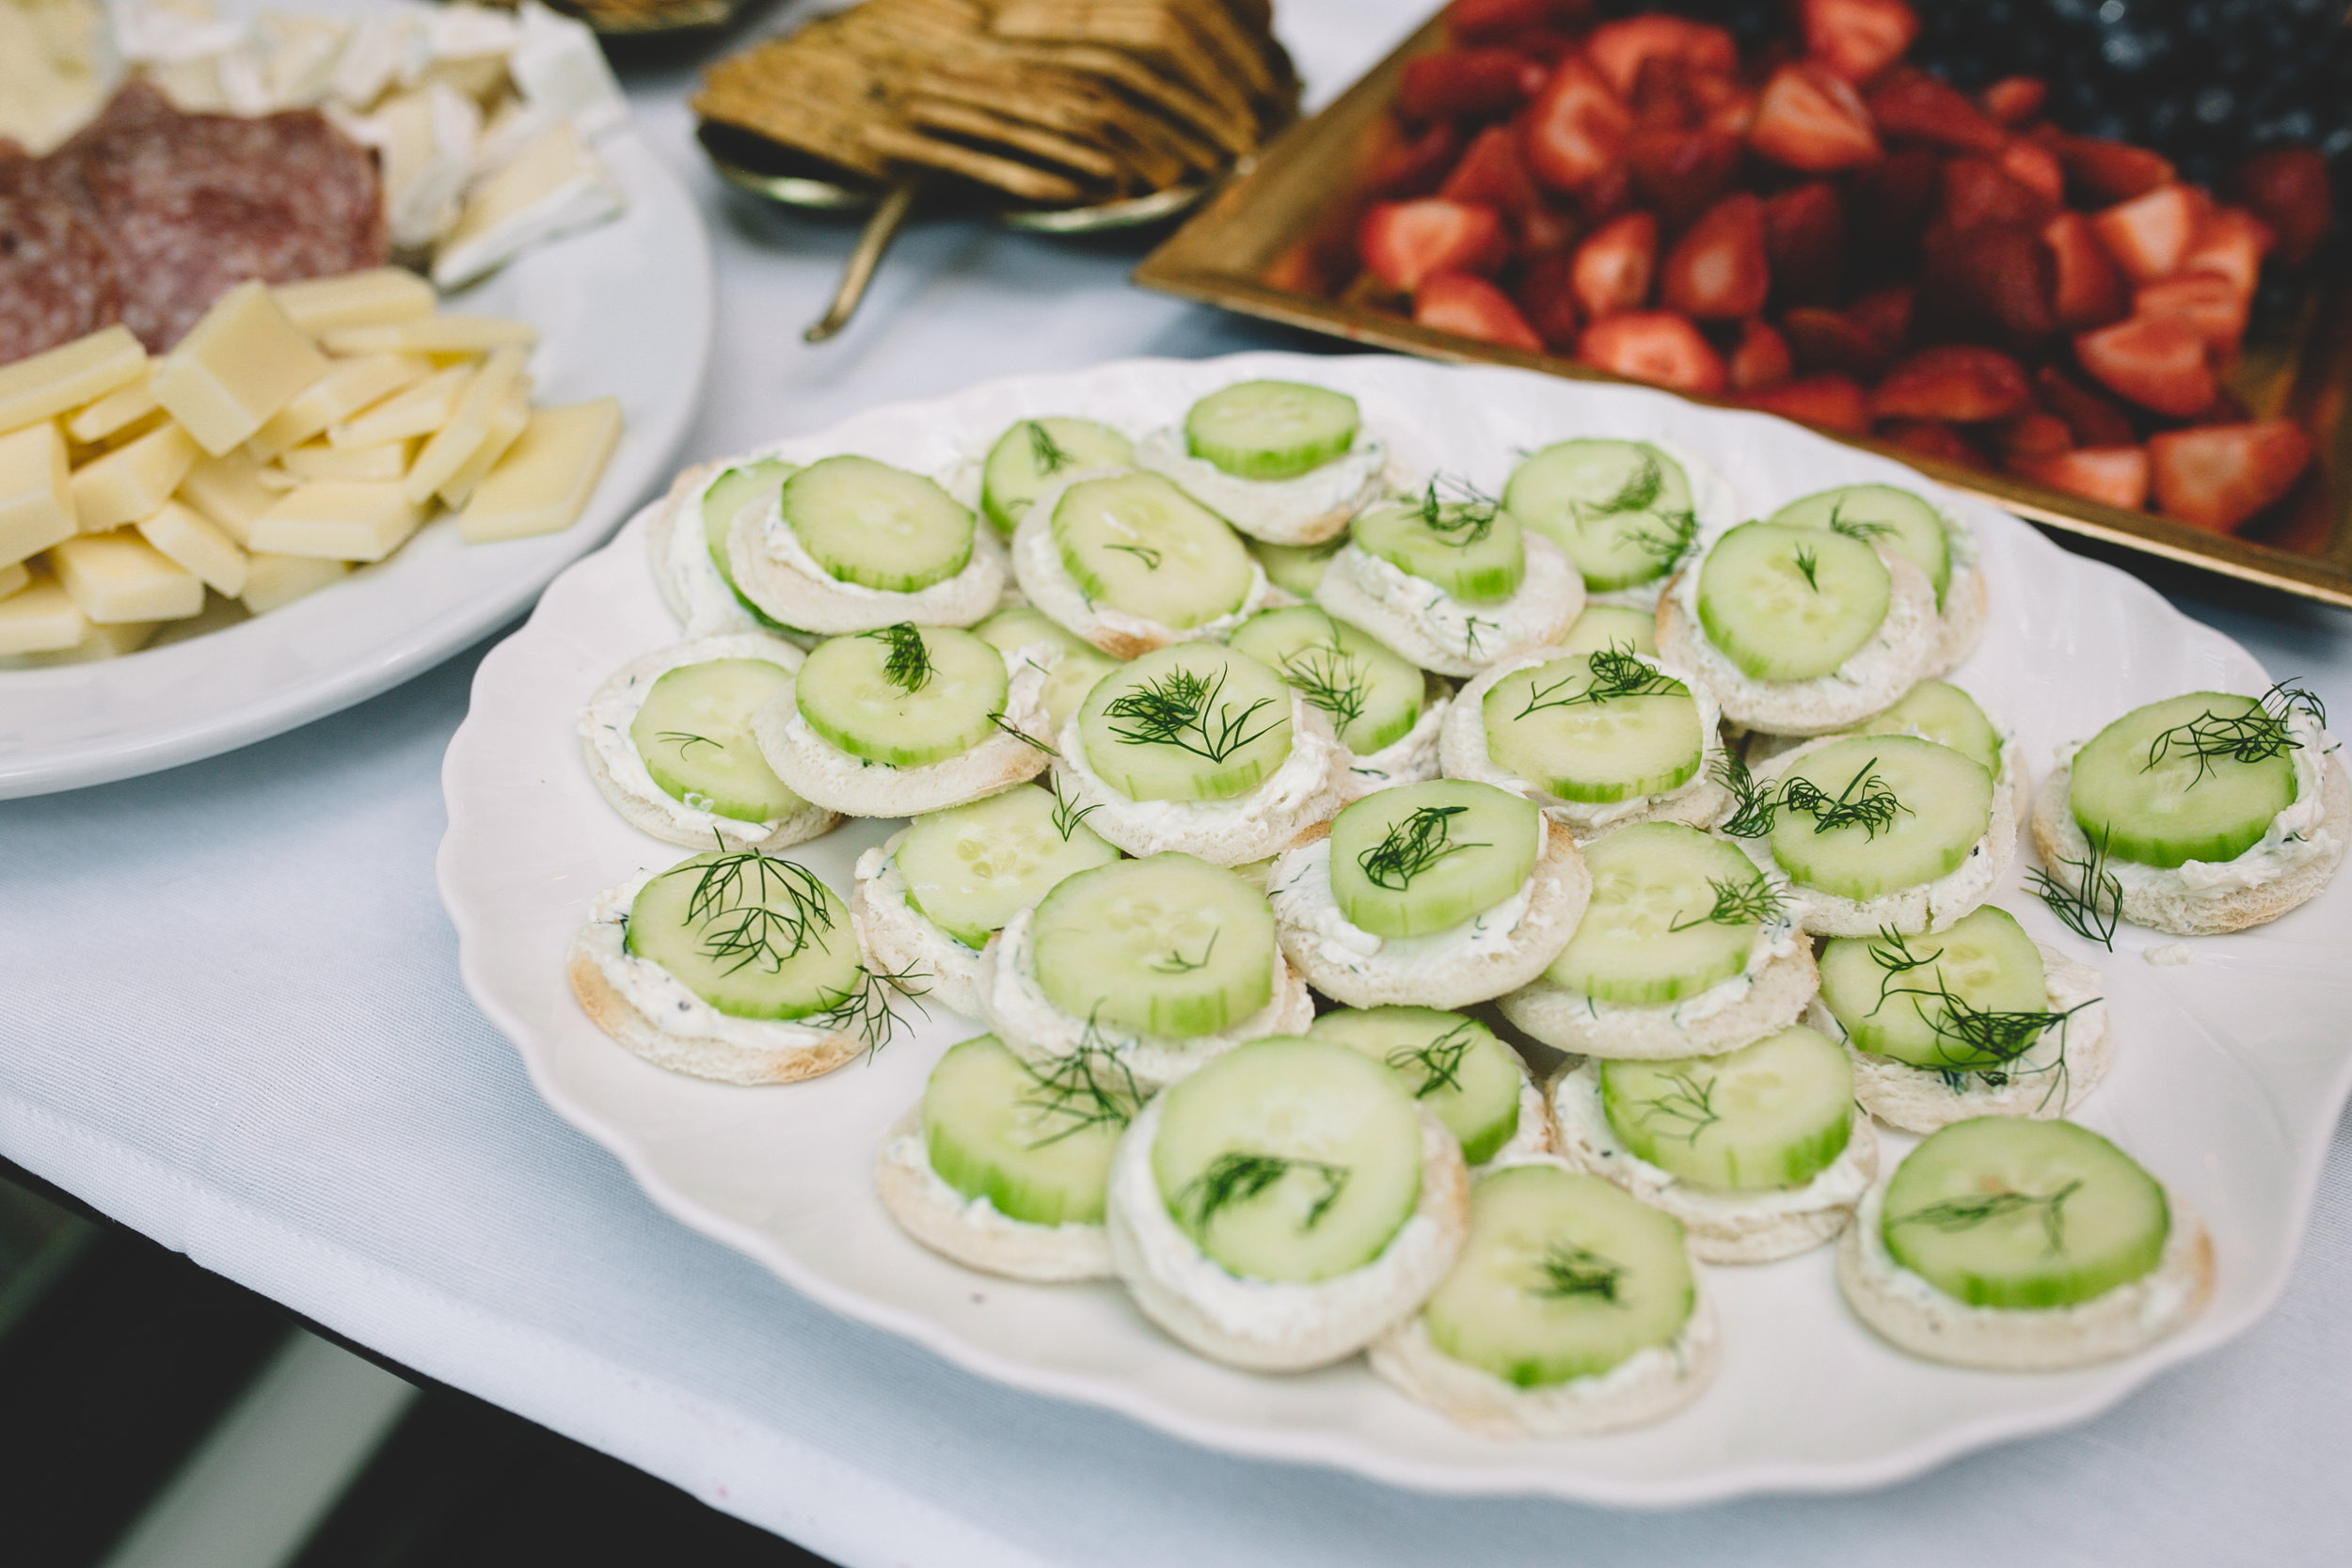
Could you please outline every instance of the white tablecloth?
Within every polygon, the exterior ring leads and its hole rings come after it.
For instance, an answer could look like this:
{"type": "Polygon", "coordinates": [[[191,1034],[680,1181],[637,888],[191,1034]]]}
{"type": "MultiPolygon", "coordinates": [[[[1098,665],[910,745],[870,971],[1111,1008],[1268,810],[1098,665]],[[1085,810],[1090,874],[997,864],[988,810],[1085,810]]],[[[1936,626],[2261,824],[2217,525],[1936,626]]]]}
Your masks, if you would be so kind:
{"type": "MultiPolygon", "coordinates": [[[[0,1151],[157,1240],[384,1354],[638,1465],[849,1566],[1019,1564],[1554,1565],[1564,1560],[1939,1565],[2344,1560],[2352,1520],[2352,1132],[2340,1132],[2293,1288],[2259,1329],[2079,1430],[1966,1458],[1915,1482],[1863,1497],[1760,1499],[1675,1513],[1637,1515],[1546,1502],[1438,1500],[1323,1471],[1226,1460],[1097,1412],[1009,1392],[810,1305],[750,1263],[661,1216],[610,1158],[542,1106],[510,1049],[466,999],[433,880],[442,748],[462,716],[478,649],[368,705],[245,752],[146,779],[0,806],[0,1151]]],[[[820,309],[852,228],[755,212],[725,197],[691,150],[683,64],[631,78],[648,131],[704,195],[718,254],[722,329],[689,459],[819,426],[859,407],[994,375],[1143,354],[1202,355],[1290,339],[1130,289],[1130,252],[949,225],[918,227],[899,243],[859,321],[834,345],[806,349],[797,333],[820,309]]],[[[2352,714],[2352,616],[2185,577],[2163,578],[2181,603],[2352,714]]],[[[1283,0],[1287,35],[1323,90],[1350,78],[1410,24],[1422,0],[1283,0]]]]}

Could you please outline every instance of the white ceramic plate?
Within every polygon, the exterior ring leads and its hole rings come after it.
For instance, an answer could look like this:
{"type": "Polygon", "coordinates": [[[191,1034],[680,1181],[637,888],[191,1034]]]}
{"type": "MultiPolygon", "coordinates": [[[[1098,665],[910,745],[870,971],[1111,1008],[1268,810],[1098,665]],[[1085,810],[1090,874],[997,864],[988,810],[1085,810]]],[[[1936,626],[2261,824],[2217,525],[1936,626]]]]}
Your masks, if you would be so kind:
{"type": "Polygon", "coordinates": [[[0,671],[0,799],[38,794],[147,773],[237,748],[334,712],[393,686],[462,649],[524,609],[560,570],[603,540],[655,482],[665,481],[699,394],[713,324],[709,241],[691,195],[633,129],[603,139],[596,149],[623,187],[628,206],[617,221],[537,247],[446,307],[530,321],[541,334],[532,365],[537,403],[558,404],[612,393],[621,398],[627,429],[581,517],[566,531],[532,539],[469,547],[446,513],[391,556],[286,608],[118,658],[46,669],[0,671]]]}
{"type": "MultiPolygon", "coordinates": [[[[470,993],[516,1044],[548,1101],[621,1157],[656,1201],[836,1310],[912,1338],[961,1366],[1025,1389],[1093,1402],[1222,1449],[1343,1466],[1407,1485],[1464,1493],[1543,1493],[1625,1504],[1692,1502],[1764,1490],[1845,1490],[1889,1482],[1973,1448],[2084,1419],[2169,1367],[2245,1330],[2279,1295],[2299,1243],[2325,1145],[2352,1081],[2341,942],[2352,912],[2348,879],[2273,927],[2197,943],[2189,967],[2150,966],[2138,950],[2169,940],[2128,929],[2111,956],[2063,932],[2013,873],[1998,897],[2029,929],[2102,968],[2122,1044],[2118,1064],[2080,1118],[2116,1138],[2205,1214],[2217,1241],[2218,1291],[2185,1333],[2122,1364],[2055,1375],[1991,1375],[1915,1362],[1875,1340],[1842,1307],[1827,1250],[1761,1268],[1714,1270],[1726,1352],[1720,1381],[1686,1412],[1645,1431],[1567,1443],[1512,1443],[1477,1437],[1402,1398],[1357,1362],[1280,1379],[1232,1371],[1195,1357],[1152,1329],[1114,1284],[1036,1288],[966,1273],[903,1238],[874,1198],[868,1173],[882,1127],[914,1100],[943,1046],[976,1030],[946,1015],[834,1074],[793,1087],[740,1090],[665,1074],[609,1041],[576,1006],[562,971],[564,946],[597,891],[682,857],[626,827],[596,794],[577,753],[575,709],[612,666],[678,637],[648,575],[642,516],[614,545],[560,578],[524,629],[487,656],[443,770],[450,822],[437,867],[470,993]]],[[[1834,483],[1885,480],[1937,493],[1910,470],[1764,416],[1706,409],[1658,393],[1411,360],[1253,355],[1203,362],[1127,362],[1072,375],[995,381],[935,402],[878,408],[784,449],[799,461],[846,450],[935,472],[983,449],[1011,419],[1077,410],[1139,430],[1176,420],[1193,398],[1246,375],[1293,376],[1354,392],[1374,426],[1409,424],[1447,467],[1493,490],[1522,449],[1574,434],[1673,436],[1729,477],[1748,515],[1834,483]]],[[[2267,681],[2250,657],[2119,571],[2066,554],[2006,514],[1951,500],[1982,542],[1993,606],[1990,631],[1960,680],[2022,732],[2036,764],[2135,705],[2198,687],[2260,690],[2267,681]]],[[[846,891],[856,854],[896,825],[865,821],[790,852],[846,891]]]]}

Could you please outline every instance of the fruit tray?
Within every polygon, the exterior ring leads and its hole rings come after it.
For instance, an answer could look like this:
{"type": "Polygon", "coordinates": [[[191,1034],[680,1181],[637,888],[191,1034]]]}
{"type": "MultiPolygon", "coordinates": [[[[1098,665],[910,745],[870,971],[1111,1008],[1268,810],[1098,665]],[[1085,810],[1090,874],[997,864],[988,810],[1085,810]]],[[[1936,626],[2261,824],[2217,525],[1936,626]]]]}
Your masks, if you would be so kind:
{"type": "MultiPolygon", "coordinates": [[[[1405,135],[1393,107],[1408,62],[1449,46],[1448,13],[1440,11],[1330,105],[1273,142],[1136,269],[1136,281],[1147,287],[1348,341],[1449,361],[1514,365],[1581,380],[1624,379],[1557,353],[1504,346],[1415,323],[1407,306],[1382,299],[1358,268],[1358,230],[1374,192],[1375,167],[1396,157],[1405,135]]],[[[2352,386],[2352,285],[2342,268],[2313,267],[2323,278],[2280,325],[2256,327],[2222,381],[2253,420],[2290,419],[2310,436],[2315,455],[2296,489],[2239,536],[2074,495],[2019,476],[1941,459],[1915,448],[1815,425],[1836,440],[1901,457],[1954,488],[2055,529],[2330,603],[2352,607],[2352,420],[2344,417],[2345,390],[2352,386]]],[[[1736,398],[1695,399],[1738,406],[1736,398]]]]}

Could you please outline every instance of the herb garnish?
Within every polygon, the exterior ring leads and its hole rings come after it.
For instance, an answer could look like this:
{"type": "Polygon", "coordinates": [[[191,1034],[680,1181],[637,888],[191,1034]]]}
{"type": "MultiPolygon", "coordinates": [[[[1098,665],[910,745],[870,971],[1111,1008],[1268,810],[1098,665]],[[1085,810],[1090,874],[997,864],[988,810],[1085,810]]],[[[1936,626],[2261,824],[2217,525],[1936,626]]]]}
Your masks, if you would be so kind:
{"type": "Polygon", "coordinates": [[[1072,454],[1058,445],[1041,421],[1033,420],[1025,423],[1034,466],[1041,474],[1054,474],[1073,462],[1072,454]]]}
{"type": "Polygon", "coordinates": [[[2046,868],[2031,872],[2026,883],[2066,927],[2086,940],[2097,942],[2112,953],[2123,894],[2120,879],[2106,868],[2111,829],[2104,829],[2095,839],[2086,835],[2087,853],[2081,861],[2059,857],[2058,865],[2080,873],[2078,883],[2071,886],[2046,868]]]}
{"type": "Polygon", "coordinates": [[[1113,544],[1104,546],[1108,550],[1130,554],[1142,562],[1147,570],[1156,571],[1162,562],[1163,555],[1161,551],[1144,546],[1113,544]]]}
{"type": "Polygon", "coordinates": [[[1627,1268],[1594,1251],[1566,1241],[1555,1241],[1536,1262],[1537,1281],[1528,1289],[1530,1294],[1539,1298],[1560,1300],[1590,1296],[1615,1307],[1627,1268]]]}
{"type": "Polygon", "coordinates": [[[1635,656],[1609,646],[1588,654],[1584,687],[1565,696],[1555,695],[1575,684],[1579,677],[1573,672],[1548,686],[1538,687],[1531,682],[1526,704],[1514,719],[1524,719],[1542,709],[1586,705],[1599,705],[1620,698],[1654,695],[1670,695],[1682,689],[1681,685],[1635,656]]]}
{"type": "Polygon", "coordinates": [[[1362,716],[1368,698],[1368,683],[1361,662],[1341,649],[1336,641],[1308,645],[1283,657],[1280,668],[1286,679],[1309,703],[1329,716],[1336,730],[1343,732],[1362,716]]]}
{"type": "Polygon", "coordinates": [[[882,673],[889,684],[911,696],[928,684],[933,672],[928,650],[919,628],[909,622],[858,634],[864,638],[887,642],[888,648],[882,673]]]}
{"type": "Polygon", "coordinates": [[[1490,534],[1500,511],[1499,502],[1462,481],[1447,481],[1433,476],[1418,503],[1419,515],[1425,529],[1449,547],[1466,548],[1483,542],[1490,534]],[[1441,482],[1458,496],[1457,499],[1442,501],[1438,496],[1441,482]]]}
{"type": "Polygon", "coordinates": [[[1964,1229],[2023,1211],[2040,1209],[2048,1252],[2063,1252],[2063,1205],[2084,1183],[2079,1178],[2050,1194],[2036,1196],[2007,1190],[1979,1197],[1953,1199],[1928,1206],[1890,1222],[1894,1225],[1926,1224],[1944,1230],[1964,1229]]]}
{"type": "Polygon", "coordinates": [[[706,862],[686,863],[660,874],[665,877],[692,871],[698,875],[686,910],[689,921],[700,927],[702,955],[717,962],[732,960],[722,973],[732,974],[755,963],[772,974],[814,940],[824,946],[822,933],[834,927],[829,889],[806,867],[751,849],[723,850],[706,862]]]}
{"type": "Polygon", "coordinates": [[[1788,780],[1778,801],[1783,808],[1815,817],[1817,834],[1846,826],[1863,825],[1868,839],[1892,827],[1896,815],[1912,815],[1875,770],[1877,757],[1869,758],[1833,800],[1809,779],[1800,776],[1788,780]]]}
{"type": "Polygon", "coordinates": [[[1059,758],[1059,753],[1052,745],[1023,730],[1011,722],[1002,711],[991,715],[989,722],[1003,733],[1049,756],[1059,758]]]}
{"type": "Polygon", "coordinates": [[[723,744],[707,736],[681,731],[658,731],[655,739],[673,745],[682,759],[691,753],[691,747],[695,744],[702,744],[723,750],[723,744]]]}
{"type": "Polygon", "coordinates": [[[1482,652],[1479,627],[1483,625],[1494,629],[1500,629],[1502,622],[1468,614],[1465,618],[1465,650],[1471,655],[1478,655],[1482,652]]]}
{"type": "Polygon", "coordinates": [[[1468,1019],[1438,1037],[1419,1047],[1401,1047],[1388,1053],[1384,1064],[1398,1071],[1417,1064],[1423,1071],[1423,1081],[1415,1092],[1415,1099],[1424,1098],[1444,1088],[1460,1089],[1459,1072],[1468,1051],[1475,1043],[1477,1024],[1468,1019]]]}
{"type": "Polygon", "coordinates": [[[1656,500],[1663,485],[1662,468],[1653,454],[1644,452],[1636,468],[1629,474],[1613,496],[1600,502],[1571,502],[1580,526],[1590,518],[1648,510],[1656,500]]]}
{"type": "Polygon", "coordinates": [[[1069,1124],[1025,1146],[1032,1149],[1043,1148],[1095,1126],[1126,1127],[1145,1096],[1118,1051],[1103,1040],[1090,1018],[1076,1049],[1041,1063],[1023,1063],[1035,1089],[1018,1102],[1046,1117],[1066,1120],[1069,1124]]]}
{"type": "Polygon", "coordinates": [[[1067,843],[1087,816],[1100,809],[1100,802],[1075,807],[1060,794],[1057,784],[1049,781],[1046,787],[1055,803],[1051,820],[1059,836],[1067,843]]]}
{"type": "Polygon", "coordinates": [[[1211,959],[1218,932],[1212,930],[1200,959],[1186,959],[1179,948],[1172,948],[1166,958],[1152,959],[1145,966],[1155,973],[1172,975],[1194,972],[1205,967],[1211,959]]]}
{"type": "Polygon", "coordinates": [[[1708,912],[1686,920],[1678,919],[1669,925],[1668,932],[1677,932],[1708,923],[1729,926],[1759,925],[1778,918],[1782,912],[1782,898],[1777,889],[1759,872],[1748,881],[1708,879],[1708,885],[1716,896],[1708,912]]]}
{"type": "Polygon", "coordinates": [[[1168,744],[1216,762],[1221,762],[1272,730],[1283,718],[1279,713],[1253,731],[1247,728],[1259,710],[1271,705],[1271,699],[1258,698],[1236,715],[1231,705],[1218,703],[1228,673],[1220,667],[1211,678],[1180,667],[1121,694],[1104,708],[1105,718],[1127,721],[1129,728],[1112,727],[1112,735],[1124,744],[1168,744]]]}
{"type": "Polygon", "coordinates": [[[1358,855],[1358,863],[1366,877],[1376,886],[1389,891],[1406,891],[1414,878],[1452,854],[1490,845],[1483,842],[1449,843],[1450,819],[1470,810],[1467,806],[1418,807],[1391,827],[1380,842],[1358,855]]]}
{"type": "Polygon", "coordinates": [[[1664,1075],[1673,1087],[1654,1098],[1640,1102],[1639,1117],[1645,1127],[1657,1121],[1669,1124],[1657,1133],[1662,1138],[1674,1138],[1694,1146],[1698,1137],[1722,1119],[1723,1114],[1712,1106],[1712,1094],[1717,1082],[1711,1075],[1703,1082],[1686,1068],[1664,1075]]]}
{"type": "Polygon", "coordinates": [[[1720,752],[1709,772],[1715,781],[1733,796],[1734,812],[1720,827],[1729,836],[1743,838],[1762,837],[1770,832],[1778,808],[1768,786],[1758,784],[1744,761],[1727,751],[1720,752]]]}
{"type": "Polygon", "coordinates": [[[2042,1104],[2055,1096],[2061,1099],[2070,1077],[2065,1054],[2070,1019],[2092,1004],[2089,999],[2060,1013],[2047,1009],[2005,1011],[1979,1007],[1954,991],[1939,971],[1932,988],[1894,984],[1899,978],[1935,962],[1942,950],[1923,956],[1914,953],[1905,936],[1891,927],[1882,927],[1879,937],[1865,951],[1883,971],[1880,999],[1870,1011],[1874,1016],[1892,997],[1910,997],[1919,1017],[1945,1047],[1937,1071],[1947,1086],[1959,1091],[1972,1075],[1997,1088],[2025,1074],[2015,1065],[2055,1029],[2058,1035],[2058,1054],[2048,1067],[2029,1070],[2050,1072],[2051,1082],[2042,1104]]]}
{"type": "Polygon", "coordinates": [[[2274,685],[2257,700],[2254,711],[2228,718],[2208,710],[2153,737],[2142,772],[2153,770],[2177,751],[2195,757],[2198,768],[2191,786],[2209,776],[2214,759],[2226,757],[2244,764],[2261,762],[2301,748],[2302,743],[2292,736],[2290,722],[2298,711],[2324,727],[2327,714],[2319,698],[2306,689],[2281,682],[2274,685]]]}
{"type": "Polygon", "coordinates": [[[1663,531],[1646,527],[1637,528],[1623,537],[1656,560],[1661,571],[1671,567],[1690,550],[1696,537],[1697,521],[1692,511],[1682,511],[1655,514],[1663,531]]]}
{"type": "Polygon", "coordinates": [[[1820,590],[1817,578],[1819,562],[1818,551],[1802,546],[1794,551],[1794,563],[1812,590],[1818,594],[1820,590]]]}
{"type": "Polygon", "coordinates": [[[869,1058],[886,1043],[902,1021],[896,1005],[902,1000],[912,1004],[918,1014],[930,1016],[918,998],[928,993],[930,975],[913,967],[896,972],[861,965],[854,985],[830,997],[824,1008],[799,1021],[806,1024],[856,1035],[864,1044],[869,1058]]]}
{"type": "Polygon", "coordinates": [[[1310,1208],[1300,1228],[1311,1230],[1341,1196],[1351,1175],[1349,1168],[1318,1161],[1232,1150],[1217,1157],[1176,1196],[1178,1212],[1190,1210],[1190,1229],[1202,1235],[1216,1213],[1227,1208],[1254,1199],[1272,1187],[1295,1167],[1320,1176],[1325,1187],[1310,1208]]]}
{"type": "MultiPolygon", "coordinates": [[[[1657,458],[1646,451],[1615,494],[1600,501],[1570,501],[1568,512],[1580,532],[1595,520],[1622,515],[1652,512],[1663,488],[1663,471],[1657,458]]],[[[1662,567],[1670,566],[1687,552],[1696,534],[1696,517],[1690,509],[1653,513],[1660,529],[1644,526],[1623,533],[1621,538],[1654,557],[1662,567]]]]}
{"type": "Polygon", "coordinates": [[[1884,521],[1863,519],[1848,519],[1843,516],[1843,499],[1834,505],[1827,526],[1830,531],[1842,534],[1867,545],[1874,538],[1894,533],[1896,530],[1895,525],[1884,521]]]}

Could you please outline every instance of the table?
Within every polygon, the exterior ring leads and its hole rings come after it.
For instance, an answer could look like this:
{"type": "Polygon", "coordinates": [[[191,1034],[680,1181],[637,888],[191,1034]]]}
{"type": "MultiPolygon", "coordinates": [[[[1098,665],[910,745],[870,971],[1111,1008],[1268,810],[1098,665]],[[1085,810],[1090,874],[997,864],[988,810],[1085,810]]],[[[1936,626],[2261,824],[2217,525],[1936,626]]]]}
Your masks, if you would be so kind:
{"type": "MultiPolygon", "coordinates": [[[[2077,1430],[1975,1455],[1906,1485],[1858,1498],[1768,1498],[1672,1513],[1624,1513],[1550,1502],[1435,1499],[1319,1470],[1227,1460],[1098,1412],[1002,1390],[892,1338],[837,1319],[653,1209],[612,1160],[539,1102],[512,1051],[465,997],[433,880],[442,749],[463,715],[479,648],[365,705],[243,752],[147,778],[0,807],[0,1152],[130,1226],[358,1342],[649,1470],[850,1568],[884,1565],[1554,1564],[1565,1556],[1648,1564],[2313,1561],[2341,1556],[2352,1507],[2342,1482],[2352,1421],[2352,1122],[2338,1132],[2304,1256],[2285,1301],[2254,1332],[2077,1430]]],[[[687,460],[825,425],[854,408],[1002,374],[1129,356],[1302,345],[1284,334],[1131,290],[1132,250],[943,223],[904,235],[858,320],[832,345],[803,347],[798,328],[819,312],[855,227],[739,206],[701,166],[682,103],[695,60],[679,55],[628,73],[647,134],[701,194],[717,246],[723,327],[687,460]]],[[[2183,606],[2352,714],[2352,614],[2171,574],[2154,579],[2183,606]]],[[[1285,29],[1311,83],[1328,95],[1414,24],[1426,0],[1284,0],[1285,29]]]]}

